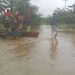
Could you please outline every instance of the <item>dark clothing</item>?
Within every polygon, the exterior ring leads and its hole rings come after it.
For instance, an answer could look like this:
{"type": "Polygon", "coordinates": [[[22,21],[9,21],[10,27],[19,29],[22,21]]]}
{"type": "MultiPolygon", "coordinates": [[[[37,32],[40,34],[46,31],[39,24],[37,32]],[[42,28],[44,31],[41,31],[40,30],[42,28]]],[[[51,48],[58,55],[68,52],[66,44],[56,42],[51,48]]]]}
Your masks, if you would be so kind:
{"type": "Polygon", "coordinates": [[[31,25],[32,21],[31,17],[26,19],[25,18],[24,24],[28,25],[27,26],[31,25]]]}
{"type": "Polygon", "coordinates": [[[53,16],[50,20],[50,24],[53,25],[58,25],[59,19],[58,21],[58,16],[53,16]]]}

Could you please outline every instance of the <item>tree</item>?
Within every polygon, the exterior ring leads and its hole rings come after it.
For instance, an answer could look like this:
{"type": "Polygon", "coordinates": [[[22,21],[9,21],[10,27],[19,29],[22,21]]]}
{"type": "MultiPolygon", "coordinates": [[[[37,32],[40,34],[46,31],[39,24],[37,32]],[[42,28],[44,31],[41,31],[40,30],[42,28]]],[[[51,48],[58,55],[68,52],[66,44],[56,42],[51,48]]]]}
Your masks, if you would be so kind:
{"type": "Polygon", "coordinates": [[[2,4],[4,4],[6,10],[6,8],[10,8],[13,12],[13,10],[15,7],[17,0],[1,0],[2,4]]]}
{"type": "Polygon", "coordinates": [[[75,4],[71,5],[73,6],[67,6],[73,9],[73,10],[71,11],[75,13],[75,4]]]}
{"type": "Polygon", "coordinates": [[[38,7],[34,6],[30,4],[30,0],[0,0],[2,6],[3,5],[4,5],[4,9],[10,8],[14,13],[17,11],[21,12],[25,17],[26,18],[28,18],[28,16],[32,17],[32,21],[35,22],[38,20],[39,22],[40,15],[38,13],[38,7]]]}

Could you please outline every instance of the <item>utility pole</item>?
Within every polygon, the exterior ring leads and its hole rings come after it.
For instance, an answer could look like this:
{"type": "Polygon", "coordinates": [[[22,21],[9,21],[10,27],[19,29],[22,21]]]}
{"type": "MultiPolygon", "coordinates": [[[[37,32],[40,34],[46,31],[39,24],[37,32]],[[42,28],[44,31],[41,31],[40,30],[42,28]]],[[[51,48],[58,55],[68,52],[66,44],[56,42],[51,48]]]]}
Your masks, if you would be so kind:
{"type": "Polygon", "coordinates": [[[69,0],[63,0],[65,3],[65,11],[66,9],[66,2],[69,0]]]}

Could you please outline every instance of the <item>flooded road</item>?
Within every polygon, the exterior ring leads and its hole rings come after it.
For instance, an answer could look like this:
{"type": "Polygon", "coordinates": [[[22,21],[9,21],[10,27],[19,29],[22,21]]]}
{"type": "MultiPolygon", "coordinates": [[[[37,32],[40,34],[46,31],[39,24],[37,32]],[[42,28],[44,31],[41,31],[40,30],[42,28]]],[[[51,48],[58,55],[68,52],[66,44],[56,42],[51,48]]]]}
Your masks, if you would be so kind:
{"type": "Polygon", "coordinates": [[[4,39],[0,39],[0,75],[75,75],[75,32],[74,34],[75,30],[73,28],[71,29],[72,28],[60,27],[59,30],[59,34],[57,39],[53,39],[53,40],[49,37],[51,37],[51,30],[50,26],[46,25],[43,25],[39,27],[39,29],[40,33],[38,38],[29,38],[25,37],[16,39],[17,40],[4,39]]]}

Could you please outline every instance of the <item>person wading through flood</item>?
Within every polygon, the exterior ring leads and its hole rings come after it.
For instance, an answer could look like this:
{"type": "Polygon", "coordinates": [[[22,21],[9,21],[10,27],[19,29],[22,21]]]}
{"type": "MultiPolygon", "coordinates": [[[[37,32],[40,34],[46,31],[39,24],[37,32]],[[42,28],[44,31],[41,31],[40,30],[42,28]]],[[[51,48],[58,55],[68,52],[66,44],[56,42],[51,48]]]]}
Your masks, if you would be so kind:
{"type": "Polygon", "coordinates": [[[52,38],[56,38],[56,37],[58,34],[58,24],[59,22],[58,17],[56,13],[53,13],[53,16],[50,20],[51,29],[52,31],[51,30],[52,38]]]}

